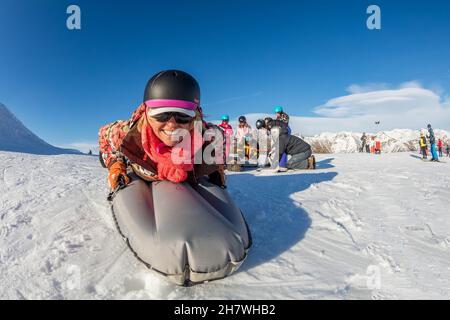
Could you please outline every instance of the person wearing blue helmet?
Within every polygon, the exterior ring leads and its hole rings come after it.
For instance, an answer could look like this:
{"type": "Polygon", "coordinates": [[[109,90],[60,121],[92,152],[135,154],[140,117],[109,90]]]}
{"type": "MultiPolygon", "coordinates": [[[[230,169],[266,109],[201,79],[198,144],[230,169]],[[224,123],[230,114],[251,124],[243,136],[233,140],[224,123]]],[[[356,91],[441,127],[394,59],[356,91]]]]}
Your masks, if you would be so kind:
{"type": "Polygon", "coordinates": [[[231,136],[232,134],[232,127],[229,123],[229,117],[226,113],[225,115],[222,115],[221,119],[222,121],[220,125],[218,126],[220,127],[226,132],[231,130],[231,136]]]}
{"type": "MultiPolygon", "coordinates": [[[[282,106],[276,106],[275,108],[276,120],[278,120],[285,123],[286,125],[288,135],[291,135],[291,129],[288,124],[289,124],[289,117],[287,113],[285,113],[282,106]]],[[[288,170],[287,169],[287,154],[283,153],[279,163],[279,170],[283,172],[288,170]]]]}
{"type": "Polygon", "coordinates": [[[222,123],[218,126],[223,130],[225,139],[226,139],[225,144],[225,153],[226,159],[227,159],[230,152],[230,146],[233,135],[233,131],[232,127],[229,123],[229,117],[227,114],[225,114],[221,116],[222,123]]]}
{"type": "MultiPolygon", "coordinates": [[[[275,110],[276,119],[285,122],[287,125],[289,122],[289,117],[287,113],[285,113],[282,106],[276,106],[274,112],[275,110]]],[[[290,132],[290,129],[289,130],[290,132]]]]}

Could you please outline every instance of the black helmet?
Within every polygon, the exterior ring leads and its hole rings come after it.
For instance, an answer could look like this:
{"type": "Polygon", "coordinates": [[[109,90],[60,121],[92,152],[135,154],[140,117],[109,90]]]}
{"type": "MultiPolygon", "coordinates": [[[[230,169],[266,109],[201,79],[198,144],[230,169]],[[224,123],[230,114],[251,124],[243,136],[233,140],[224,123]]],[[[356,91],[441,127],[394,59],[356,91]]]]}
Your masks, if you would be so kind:
{"type": "Polygon", "coordinates": [[[244,116],[240,116],[238,119],[239,123],[246,123],[246,117],[244,116]]]}
{"type": "Polygon", "coordinates": [[[259,129],[264,128],[265,126],[265,124],[263,120],[259,119],[256,121],[256,128],[259,129]]]}
{"type": "Polygon", "coordinates": [[[168,70],[166,71],[162,71],[153,76],[147,83],[144,93],[144,102],[155,99],[178,100],[187,101],[196,104],[198,107],[200,103],[200,88],[198,82],[190,75],[184,71],[174,70],[168,70]]]}
{"type": "Polygon", "coordinates": [[[431,124],[428,124],[427,127],[430,128],[431,128],[431,124]]]}

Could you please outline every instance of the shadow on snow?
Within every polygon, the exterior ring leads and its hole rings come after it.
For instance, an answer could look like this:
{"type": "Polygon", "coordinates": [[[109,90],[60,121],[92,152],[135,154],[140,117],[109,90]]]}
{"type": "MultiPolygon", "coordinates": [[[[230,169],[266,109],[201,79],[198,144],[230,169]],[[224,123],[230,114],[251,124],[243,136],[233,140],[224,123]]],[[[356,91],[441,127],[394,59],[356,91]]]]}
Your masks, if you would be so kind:
{"type": "Polygon", "coordinates": [[[320,161],[317,161],[316,164],[316,168],[319,169],[328,169],[336,167],[330,163],[335,159],[333,158],[326,158],[328,159],[324,159],[320,161]]]}
{"type": "Polygon", "coordinates": [[[333,180],[337,176],[337,172],[328,172],[324,173],[307,173],[273,176],[260,176],[246,173],[228,176],[228,190],[241,209],[247,221],[253,235],[253,246],[250,250],[247,260],[239,270],[245,271],[271,260],[289,249],[303,239],[311,224],[311,220],[307,212],[302,208],[300,204],[291,199],[292,194],[308,189],[311,185],[333,180]]]}

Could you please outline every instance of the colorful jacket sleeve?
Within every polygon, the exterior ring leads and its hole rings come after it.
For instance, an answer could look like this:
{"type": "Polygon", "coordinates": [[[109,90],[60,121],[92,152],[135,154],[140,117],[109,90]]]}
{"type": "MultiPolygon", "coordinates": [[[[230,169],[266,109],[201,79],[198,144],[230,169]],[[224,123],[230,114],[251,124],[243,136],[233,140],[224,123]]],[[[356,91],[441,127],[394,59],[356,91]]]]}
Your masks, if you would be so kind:
{"type": "Polygon", "coordinates": [[[118,161],[126,162],[125,156],[120,152],[120,147],[122,143],[123,139],[129,130],[129,121],[122,121],[120,120],[113,123],[104,126],[100,128],[99,133],[99,147],[100,155],[106,167],[108,168],[114,163],[118,161]]]}

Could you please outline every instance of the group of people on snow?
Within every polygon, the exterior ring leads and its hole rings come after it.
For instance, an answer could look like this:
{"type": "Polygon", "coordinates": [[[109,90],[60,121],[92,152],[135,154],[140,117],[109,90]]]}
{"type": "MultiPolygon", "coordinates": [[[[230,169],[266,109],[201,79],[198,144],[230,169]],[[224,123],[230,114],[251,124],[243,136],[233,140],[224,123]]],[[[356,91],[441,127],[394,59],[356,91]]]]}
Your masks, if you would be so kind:
{"type": "MultiPolygon", "coordinates": [[[[239,124],[235,135],[229,123],[229,117],[224,114],[220,126],[205,122],[200,102],[200,87],[196,80],[186,72],[178,70],[166,70],[155,74],[147,83],[142,104],[138,106],[128,121],[119,120],[101,127],[99,131],[99,156],[101,164],[109,170],[108,181],[113,190],[129,184],[134,176],[149,182],[167,180],[175,183],[188,182],[195,184],[202,178],[206,177],[212,183],[225,188],[225,164],[222,152],[216,152],[215,142],[225,141],[223,148],[226,155],[233,154],[231,140],[239,140],[247,147],[249,141],[259,135],[261,139],[255,139],[259,145],[254,152],[263,154],[270,149],[269,155],[260,157],[259,164],[264,167],[270,157],[270,162],[279,171],[285,171],[289,169],[315,169],[315,162],[310,146],[300,138],[290,134],[289,117],[280,106],[276,108],[276,119],[267,118],[257,122],[257,131],[253,130],[243,115],[239,119],[239,124]],[[209,152],[213,158],[213,162],[202,157],[209,152]],[[211,131],[215,132],[212,139],[203,139],[211,131]],[[192,148],[188,151],[178,146],[182,143],[192,148]],[[173,157],[174,153],[180,156],[182,161],[175,161],[173,157]],[[196,133],[200,134],[200,139],[196,140],[196,133]],[[197,162],[197,155],[200,155],[200,162],[197,162]],[[215,137],[225,138],[216,141],[215,137]],[[270,143],[264,144],[269,139],[270,143]],[[274,145],[280,146],[274,149],[274,145]]],[[[244,148],[249,156],[248,148],[244,148]]]]}
{"type": "Polygon", "coordinates": [[[375,135],[369,136],[371,135],[366,135],[365,131],[360,139],[361,141],[361,146],[359,150],[360,153],[364,152],[368,153],[377,154],[381,154],[381,142],[375,135]]]}
{"type": "MultiPolygon", "coordinates": [[[[429,123],[427,126],[428,131],[428,135],[425,135],[422,131],[420,134],[420,141],[419,139],[420,149],[421,153],[424,160],[428,158],[428,144],[429,142],[431,155],[432,157],[430,161],[439,162],[439,157],[443,157],[444,145],[444,141],[440,138],[436,143],[436,138],[433,129],[429,123]],[[428,143],[426,142],[428,138],[428,143]]],[[[450,142],[447,142],[445,149],[447,157],[450,157],[450,142]]]]}
{"type": "Polygon", "coordinates": [[[280,105],[275,108],[275,119],[268,117],[256,120],[256,130],[249,125],[245,116],[238,117],[238,124],[235,135],[230,124],[228,115],[223,115],[219,127],[223,129],[226,139],[226,155],[229,160],[227,168],[234,171],[240,169],[240,164],[251,163],[252,158],[254,163],[260,168],[269,166],[276,172],[286,172],[287,170],[304,169],[316,169],[315,158],[312,154],[311,146],[299,137],[291,134],[291,129],[289,126],[289,116],[280,105]]]}

